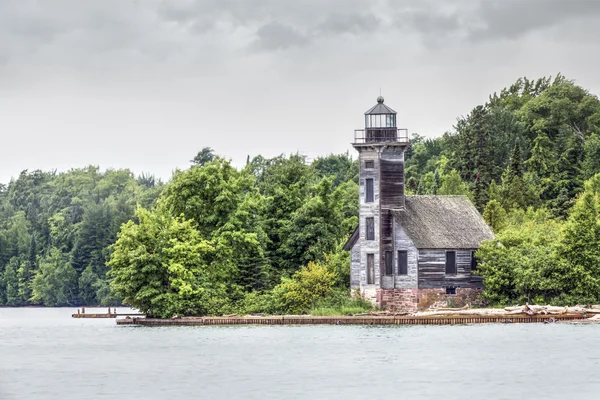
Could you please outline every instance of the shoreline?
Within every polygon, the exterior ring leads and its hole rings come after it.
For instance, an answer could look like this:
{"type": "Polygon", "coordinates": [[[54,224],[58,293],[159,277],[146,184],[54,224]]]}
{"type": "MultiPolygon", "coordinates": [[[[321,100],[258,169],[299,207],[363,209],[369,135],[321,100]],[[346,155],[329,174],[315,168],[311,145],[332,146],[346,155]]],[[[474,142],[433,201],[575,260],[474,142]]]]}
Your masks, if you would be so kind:
{"type": "Polygon", "coordinates": [[[446,315],[424,316],[338,316],[334,317],[328,316],[324,317],[310,316],[275,316],[261,317],[257,316],[235,317],[187,317],[167,319],[147,318],[124,318],[115,320],[118,326],[214,326],[237,325],[455,325],[497,323],[552,323],[564,321],[577,322],[592,322],[596,321],[579,314],[547,315],[518,315],[505,314],[501,315],[446,315]]]}

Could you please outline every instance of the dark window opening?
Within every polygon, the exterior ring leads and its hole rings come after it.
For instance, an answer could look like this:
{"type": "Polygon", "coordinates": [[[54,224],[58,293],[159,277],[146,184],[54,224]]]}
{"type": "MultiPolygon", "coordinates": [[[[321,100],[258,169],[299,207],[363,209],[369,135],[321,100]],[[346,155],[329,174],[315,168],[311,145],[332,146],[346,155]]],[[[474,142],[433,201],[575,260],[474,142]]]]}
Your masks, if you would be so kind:
{"type": "Polygon", "coordinates": [[[398,275],[407,275],[408,271],[407,258],[407,251],[405,250],[399,250],[398,253],[398,275]]]}
{"type": "Polygon", "coordinates": [[[374,188],[373,179],[366,179],[366,198],[365,200],[367,203],[374,202],[374,188]]]}
{"type": "Polygon", "coordinates": [[[375,240],[375,235],[374,218],[372,217],[368,217],[370,218],[366,218],[366,240],[375,240]]]}
{"type": "Polygon", "coordinates": [[[393,259],[392,252],[390,251],[385,251],[385,269],[386,275],[393,275],[393,259]]]}
{"type": "Polygon", "coordinates": [[[374,161],[372,160],[369,160],[365,161],[365,168],[369,169],[373,169],[374,167],[374,161]]]}
{"type": "Polygon", "coordinates": [[[446,290],[446,294],[449,295],[456,295],[456,288],[454,287],[447,287],[446,290]]]}
{"type": "Polygon", "coordinates": [[[445,273],[448,275],[454,275],[457,273],[456,262],[456,252],[454,251],[448,251],[446,252],[446,256],[445,273]]]}
{"type": "Polygon", "coordinates": [[[471,271],[477,271],[478,269],[478,261],[475,256],[475,251],[472,251],[471,254],[471,271]]]}
{"type": "Polygon", "coordinates": [[[367,284],[373,284],[374,282],[374,270],[375,272],[374,265],[374,254],[367,254],[367,284]]]}

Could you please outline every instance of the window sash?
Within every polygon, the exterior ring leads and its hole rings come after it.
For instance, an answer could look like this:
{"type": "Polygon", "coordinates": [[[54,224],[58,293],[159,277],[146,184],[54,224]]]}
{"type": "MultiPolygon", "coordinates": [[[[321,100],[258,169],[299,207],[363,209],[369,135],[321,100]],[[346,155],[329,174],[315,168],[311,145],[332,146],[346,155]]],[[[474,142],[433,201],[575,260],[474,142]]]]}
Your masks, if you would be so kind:
{"type": "Polygon", "coordinates": [[[398,275],[407,275],[408,273],[407,250],[399,250],[398,253],[398,275]]]}
{"type": "Polygon", "coordinates": [[[385,251],[385,255],[384,259],[385,263],[385,269],[386,275],[393,275],[393,259],[392,252],[390,251],[385,251]]]}
{"type": "Polygon", "coordinates": [[[471,271],[477,271],[478,269],[478,261],[475,256],[475,251],[472,251],[471,254],[471,271]]]}
{"type": "Polygon", "coordinates": [[[457,273],[456,258],[456,251],[448,251],[446,252],[445,273],[448,275],[456,275],[457,273]]]}
{"type": "Polygon", "coordinates": [[[374,202],[374,186],[373,179],[369,178],[370,179],[366,179],[366,198],[365,200],[367,203],[374,202]]]}
{"type": "Polygon", "coordinates": [[[370,218],[366,218],[366,240],[375,240],[375,235],[374,218],[372,217],[368,217],[370,218]]]}

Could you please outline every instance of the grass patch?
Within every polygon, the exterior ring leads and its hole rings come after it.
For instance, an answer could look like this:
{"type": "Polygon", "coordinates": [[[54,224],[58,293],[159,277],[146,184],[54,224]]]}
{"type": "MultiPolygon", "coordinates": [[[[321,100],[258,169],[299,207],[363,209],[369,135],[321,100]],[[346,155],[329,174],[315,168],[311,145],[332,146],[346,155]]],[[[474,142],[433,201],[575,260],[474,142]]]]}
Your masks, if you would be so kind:
{"type": "Polygon", "coordinates": [[[348,290],[346,289],[338,289],[324,298],[316,302],[311,309],[310,314],[316,316],[324,316],[347,315],[366,313],[374,309],[370,302],[361,298],[352,298],[348,290]]]}
{"type": "Polygon", "coordinates": [[[311,315],[318,316],[329,316],[348,315],[359,314],[367,312],[371,310],[372,308],[367,309],[363,307],[359,306],[342,306],[338,308],[328,307],[323,307],[313,308],[310,313],[311,315]]]}

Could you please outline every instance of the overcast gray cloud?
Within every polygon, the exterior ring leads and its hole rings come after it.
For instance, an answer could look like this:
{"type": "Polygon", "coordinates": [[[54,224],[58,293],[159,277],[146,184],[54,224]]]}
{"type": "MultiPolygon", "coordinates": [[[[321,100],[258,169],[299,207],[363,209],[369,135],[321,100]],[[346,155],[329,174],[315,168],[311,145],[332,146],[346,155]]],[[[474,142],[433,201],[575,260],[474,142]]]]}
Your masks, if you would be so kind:
{"type": "Polygon", "coordinates": [[[0,8],[0,183],[24,169],[76,167],[91,163],[106,167],[132,167],[136,172],[151,171],[167,178],[175,167],[184,167],[197,149],[208,145],[240,164],[250,155],[299,151],[310,156],[348,150],[353,128],[360,128],[363,112],[370,107],[381,89],[390,105],[399,112],[399,121],[412,132],[439,136],[462,114],[520,76],[536,77],[561,72],[597,94],[600,90],[597,66],[600,62],[600,1],[555,1],[281,0],[48,0],[2,0],[0,8]]]}

